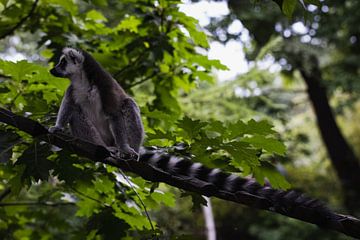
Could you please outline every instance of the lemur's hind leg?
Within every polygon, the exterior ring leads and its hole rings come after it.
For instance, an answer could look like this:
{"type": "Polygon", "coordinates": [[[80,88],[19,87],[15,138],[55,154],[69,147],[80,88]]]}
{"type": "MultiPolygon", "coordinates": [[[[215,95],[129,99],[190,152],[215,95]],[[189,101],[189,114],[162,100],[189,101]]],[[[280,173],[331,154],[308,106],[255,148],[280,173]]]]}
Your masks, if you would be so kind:
{"type": "Polygon", "coordinates": [[[74,136],[98,145],[100,145],[104,147],[110,152],[112,156],[126,158],[122,156],[121,155],[118,148],[113,146],[109,146],[105,143],[98,130],[92,122],[81,113],[81,111],[77,111],[73,113],[72,118],[70,123],[71,129],[71,131],[74,136]]]}
{"type": "Polygon", "coordinates": [[[74,136],[93,143],[99,145],[106,147],[107,146],[97,129],[91,121],[82,113],[80,109],[77,111],[72,112],[72,116],[70,121],[71,131],[74,136]]]}
{"type": "Polygon", "coordinates": [[[123,101],[122,108],[122,112],[126,121],[125,122],[128,142],[131,148],[138,153],[143,141],[144,135],[144,131],[141,119],[140,111],[134,100],[130,98],[128,98],[123,101]]]}
{"type": "Polygon", "coordinates": [[[110,127],[112,133],[114,138],[116,147],[125,154],[123,158],[137,159],[139,155],[139,149],[142,143],[144,133],[143,126],[141,122],[140,112],[134,100],[130,98],[124,99],[116,113],[109,117],[110,127]]]}

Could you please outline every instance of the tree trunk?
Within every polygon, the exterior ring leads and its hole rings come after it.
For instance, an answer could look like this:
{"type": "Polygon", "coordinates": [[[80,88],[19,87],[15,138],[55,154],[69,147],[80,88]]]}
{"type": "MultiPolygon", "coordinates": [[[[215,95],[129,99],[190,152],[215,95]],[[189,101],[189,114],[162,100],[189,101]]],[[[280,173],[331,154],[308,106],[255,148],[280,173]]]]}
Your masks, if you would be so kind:
{"type": "Polygon", "coordinates": [[[310,62],[312,68],[310,72],[305,71],[302,62],[300,66],[300,72],[306,83],[308,94],[315,112],[318,126],[329,156],[341,183],[344,195],[344,204],[349,212],[359,214],[360,208],[360,167],[359,160],[354,153],[342,134],[336,122],[329,103],[325,88],[321,85],[322,78],[317,59],[313,56],[310,62]]]}

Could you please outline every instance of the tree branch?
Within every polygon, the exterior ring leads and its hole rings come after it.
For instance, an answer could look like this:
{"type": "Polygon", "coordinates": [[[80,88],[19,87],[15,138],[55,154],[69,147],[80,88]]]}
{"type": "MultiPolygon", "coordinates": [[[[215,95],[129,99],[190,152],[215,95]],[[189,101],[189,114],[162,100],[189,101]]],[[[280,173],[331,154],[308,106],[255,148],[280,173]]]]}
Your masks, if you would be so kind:
{"type": "Polygon", "coordinates": [[[215,185],[193,178],[182,176],[172,175],[162,170],[145,163],[145,158],[146,154],[140,156],[140,161],[127,161],[113,158],[108,150],[104,147],[87,142],[62,133],[50,134],[46,128],[37,122],[32,120],[15,114],[5,109],[0,108],[0,121],[14,127],[42,140],[59,147],[67,149],[77,154],[88,158],[95,162],[100,162],[114,166],[126,171],[134,173],[149,181],[158,182],[163,182],[175,187],[200,194],[208,197],[212,196],[226,200],[243,204],[255,208],[276,212],[280,214],[306,222],[318,225],[325,228],[337,231],[356,238],[360,238],[360,220],[353,217],[335,213],[322,214],[312,208],[308,208],[303,206],[298,206],[295,210],[289,211],[286,206],[280,206],[260,196],[242,191],[233,193],[217,189],[215,185]]]}
{"type": "Polygon", "coordinates": [[[33,201],[26,201],[22,202],[10,202],[0,203],[0,207],[20,206],[40,205],[45,206],[54,207],[68,205],[75,205],[75,203],[71,202],[51,202],[47,201],[43,202],[33,201]]]}
{"type": "Polygon", "coordinates": [[[4,191],[0,193],[0,202],[7,196],[11,193],[11,189],[10,188],[6,188],[5,190],[4,188],[4,191]]]}
{"type": "Polygon", "coordinates": [[[11,77],[1,74],[0,73],[0,78],[11,79],[11,77]]]}
{"type": "Polygon", "coordinates": [[[134,67],[141,59],[141,58],[145,56],[145,52],[147,51],[143,51],[143,53],[138,55],[135,60],[128,64],[124,67],[119,70],[115,73],[113,74],[114,78],[116,78],[120,75],[125,71],[132,67],[134,67]]]}
{"type": "Polygon", "coordinates": [[[11,34],[18,28],[30,17],[31,17],[31,16],[35,10],[39,0],[35,0],[35,2],[33,3],[31,8],[28,14],[19,21],[16,25],[0,36],[0,39],[2,39],[7,36],[11,34]]]}
{"type": "Polygon", "coordinates": [[[158,74],[155,72],[154,72],[149,76],[144,78],[136,82],[132,83],[127,86],[127,89],[129,89],[135,86],[143,83],[149,80],[158,74]]]}

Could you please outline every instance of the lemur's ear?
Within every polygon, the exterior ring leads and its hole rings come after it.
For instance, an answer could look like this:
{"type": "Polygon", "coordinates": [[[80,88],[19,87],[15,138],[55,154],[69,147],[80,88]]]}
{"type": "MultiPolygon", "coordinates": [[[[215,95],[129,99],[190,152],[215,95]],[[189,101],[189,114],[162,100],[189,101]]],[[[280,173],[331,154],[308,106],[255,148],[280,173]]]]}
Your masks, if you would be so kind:
{"type": "Polygon", "coordinates": [[[69,52],[69,56],[71,60],[71,62],[72,60],[75,65],[77,62],[78,62],[76,58],[76,56],[73,51],[74,50],[70,50],[69,52]]]}
{"type": "Polygon", "coordinates": [[[68,56],[69,59],[75,64],[79,64],[83,62],[84,58],[81,52],[76,50],[77,49],[69,48],[64,48],[63,53],[68,56]]]}

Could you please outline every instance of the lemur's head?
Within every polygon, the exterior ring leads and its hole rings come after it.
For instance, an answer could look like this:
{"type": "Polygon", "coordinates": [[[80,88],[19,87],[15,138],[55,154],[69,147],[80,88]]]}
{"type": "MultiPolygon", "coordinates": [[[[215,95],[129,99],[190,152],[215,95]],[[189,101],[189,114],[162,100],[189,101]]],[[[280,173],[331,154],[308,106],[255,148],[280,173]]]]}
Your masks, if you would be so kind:
{"type": "Polygon", "coordinates": [[[82,52],[76,49],[67,47],[63,49],[62,53],[63,53],[61,57],[60,58],[59,62],[54,68],[50,70],[50,72],[53,76],[58,77],[68,78],[75,74],[79,73],[82,69],[82,67],[84,60],[84,56],[82,52]]]}

